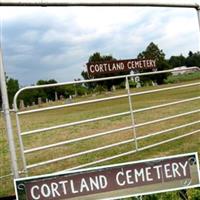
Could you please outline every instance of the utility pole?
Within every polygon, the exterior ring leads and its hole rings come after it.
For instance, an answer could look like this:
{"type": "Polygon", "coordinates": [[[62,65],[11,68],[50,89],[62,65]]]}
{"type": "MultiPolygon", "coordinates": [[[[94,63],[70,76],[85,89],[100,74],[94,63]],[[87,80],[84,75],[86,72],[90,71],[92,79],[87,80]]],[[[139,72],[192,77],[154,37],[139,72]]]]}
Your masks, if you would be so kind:
{"type": "Polygon", "coordinates": [[[3,62],[3,56],[1,46],[0,48],[0,83],[2,100],[3,104],[2,105],[5,121],[6,127],[7,136],[9,148],[11,161],[12,171],[14,178],[18,178],[19,176],[17,162],[15,144],[13,134],[11,119],[10,114],[9,104],[8,99],[6,82],[4,69],[3,62]]]}

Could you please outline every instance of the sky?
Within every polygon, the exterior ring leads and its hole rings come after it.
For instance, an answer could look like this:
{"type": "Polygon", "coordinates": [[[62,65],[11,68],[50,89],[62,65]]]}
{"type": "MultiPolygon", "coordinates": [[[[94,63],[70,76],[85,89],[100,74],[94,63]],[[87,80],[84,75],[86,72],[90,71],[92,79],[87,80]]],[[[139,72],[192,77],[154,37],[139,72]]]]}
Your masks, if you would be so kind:
{"type": "Polygon", "coordinates": [[[200,47],[200,37],[196,9],[182,8],[128,7],[0,7],[1,31],[1,43],[3,51],[5,70],[8,76],[19,80],[20,85],[23,86],[34,84],[41,79],[45,80],[54,79],[59,82],[72,81],[77,78],[81,78],[81,71],[83,71],[90,55],[98,51],[103,55],[111,55],[117,59],[129,59],[136,58],[138,54],[144,50],[151,41],[157,44],[164,52],[168,58],[173,55],[178,55],[182,54],[186,57],[190,50],[194,52],[199,51],[200,47]]]}

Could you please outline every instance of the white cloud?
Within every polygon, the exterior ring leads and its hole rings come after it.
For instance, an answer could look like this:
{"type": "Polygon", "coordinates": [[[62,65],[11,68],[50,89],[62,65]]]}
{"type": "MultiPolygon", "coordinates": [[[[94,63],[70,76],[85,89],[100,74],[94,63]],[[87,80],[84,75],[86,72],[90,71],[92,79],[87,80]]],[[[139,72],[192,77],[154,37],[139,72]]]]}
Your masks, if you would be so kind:
{"type": "Polygon", "coordinates": [[[40,61],[41,61],[42,64],[45,64],[49,66],[60,66],[70,67],[69,64],[71,65],[77,62],[78,60],[83,59],[84,55],[85,57],[87,53],[81,48],[77,47],[74,48],[66,49],[64,47],[62,53],[56,53],[56,52],[52,54],[48,54],[48,55],[42,57],[40,61]]]}
{"type": "Polygon", "coordinates": [[[16,62],[20,62],[24,61],[29,60],[30,57],[32,57],[32,55],[22,54],[14,54],[16,55],[8,56],[7,58],[9,61],[15,63],[16,62]]]}
{"type": "Polygon", "coordinates": [[[8,42],[7,40],[7,45],[6,49],[7,47],[11,52],[11,49],[13,53],[11,54],[14,56],[23,55],[23,56],[33,54],[35,50],[33,46],[28,44],[16,43],[8,43],[8,42]]]}
{"type": "Polygon", "coordinates": [[[59,68],[57,69],[55,68],[51,71],[47,72],[48,79],[55,78],[57,79],[55,80],[64,81],[72,81],[77,78],[83,78],[81,77],[81,73],[84,69],[84,67],[82,66],[78,65],[74,64],[76,65],[72,65],[68,67],[59,68]]]}
{"type": "Polygon", "coordinates": [[[198,51],[198,43],[194,41],[198,38],[199,33],[196,14],[194,9],[177,9],[160,8],[104,7],[61,7],[29,8],[25,7],[21,8],[0,8],[1,15],[3,20],[4,34],[4,46],[7,54],[7,64],[16,68],[9,68],[10,74],[19,69],[18,76],[23,68],[30,71],[25,78],[21,75],[21,81],[27,82],[28,80],[33,80],[33,76],[38,81],[36,73],[40,72],[40,77],[47,77],[47,74],[52,77],[62,81],[71,80],[80,76],[81,68],[91,54],[98,51],[104,54],[112,54],[114,57],[123,59],[136,57],[139,52],[144,50],[151,41],[155,42],[161,48],[165,51],[168,57],[174,54],[186,53],[190,50],[198,51]],[[37,56],[33,69],[32,60],[35,55],[37,56]],[[14,37],[12,33],[16,33],[14,37]]]}
{"type": "Polygon", "coordinates": [[[27,9],[26,9],[22,7],[0,7],[0,11],[1,15],[0,15],[2,20],[8,22],[21,18],[29,16],[32,13],[29,11],[32,11],[32,8],[28,8],[27,6],[27,9]]]}
{"type": "MultiPolygon", "coordinates": [[[[69,13],[65,15],[65,18],[61,13],[63,25],[60,23],[60,19],[57,18],[58,23],[55,22],[50,30],[47,30],[40,40],[47,43],[50,42],[62,42],[74,44],[79,44],[87,42],[93,41],[101,37],[105,37],[109,35],[119,31],[129,24],[131,20],[132,24],[134,24],[141,20],[140,15],[142,18],[142,12],[138,12],[141,14],[135,15],[131,15],[133,9],[129,8],[76,8],[78,9],[72,8],[70,10],[72,14],[73,9],[74,11],[70,18],[71,19],[70,23],[68,19],[69,17],[69,13]]],[[[137,9],[138,11],[142,11],[141,9],[137,9]]],[[[55,16],[58,17],[58,14],[55,16]]]]}
{"type": "Polygon", "coordinates": [[[20,39],[27,43],[32,43],[37,42],[40,37],[39,31],[37,30],[29,30],[27,31],[20,36],[20,39]]]}
{"type": "Polygon", "coordinates": [[[189,50],[192,50],[197,51],[199,46],[198,47],[198,42],[200,42],[197,23],[197,18],[196,20],[195,16],[190,15],[190,17],[186,16],[177,16],[173,19],[169,21],[168,22],[163,28],[159,38],[157,40],[158,43],[165,49],[169,52],[173,52],[172,53],[178,55],[182,53],[187,54],[189,50]]]}

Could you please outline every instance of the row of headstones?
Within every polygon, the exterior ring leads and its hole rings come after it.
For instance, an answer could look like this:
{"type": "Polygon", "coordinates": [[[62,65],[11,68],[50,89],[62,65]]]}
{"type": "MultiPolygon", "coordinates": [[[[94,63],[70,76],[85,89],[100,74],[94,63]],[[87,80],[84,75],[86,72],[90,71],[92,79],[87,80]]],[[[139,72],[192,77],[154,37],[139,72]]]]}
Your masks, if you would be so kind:
{"type": "MultiPolygon", "coordinates": [[[[55,93],[55,101],[64,101],[66,104],[71,103],[72,103],[72,99],[77,95],[70,95],[68,99],[65,99],[63,95],[60,95],[58,99],[58,96],[56,91],[55,93]]],[[[37,103],[38,106],[42,105],[42,103],[49,103],[53,101],[46,98],[45,102],[43,102],[41,97],[39,97],[37,103]]],[[[139,88],[141,87],[140,80],[140,78],[139,77],[135,77],[135,82],[137,83],[136,87],[139,88]]],[[[26,108],[23,100],[20,100],[20,103],[19,108],[22,110],[26,108]]],[[[111,90],[114,91],[116,91],[116,87],[117,86],[113,85],[111,90]]],[[[153,86],[158,85],[152,81],[152,84],[153,86]]],[[[32,106],[34,106],[37,104],[34,102],[32,102],[32,106]]],[[[127,86],[126,84],[126,88],[127,90],[127,86]]],[[[84,95],[87,96],[87,94],[84,95]]],[[[96,94],[93,95],[96,96],[96,94]]],[[[28,105],[27,107],[29,107],[28,105]]]]}
{"type": "MultiPolygon", "coordinates": [[[[72,103],[72,99],[77,96],[75,95],[70,95],[68,99],[65,99],[63,95],[60,95],[58,99],[58,96],[56,91],[55,94],[55,101],[60,101],[58,100],[63,101],[67,104],[70,103],[72,103]]],[[[39,106],[43,104],[41,103],[49,103],[53,101],[46,98],[45,102],[43,102],[41,97],[39,97],[37,101],[37,104],[39,106]]],[[[24,105],[24,100],[20,100],[19,109],[22,110],[26,108],[25,103],[24,105]]],[[[112,90],[115,91],[116,89],[114,85],[113,84],[112,90]]],[[[35,101],[34,103],[33,101],[31,106],[34,106],[36,105],[35,101]]],[[[84,95],[87,96],[87,93],[84,95]]],[[[30,107],[30,106],[26,106],[29,107],[30,107]]]]}
{"type": "MultiPolygon", "coordinates": [[[[45,102],[43,102],[41,97],[39,97],[37,101],[37,105],[40,106],[44,103],[48,103],[52,102],[52,100],[48,100],[50,99],[46,98],[45,102]]],[[[22,110],[26,108],[25,103],[24,105],[24,100],[21,99],[19,105],[19,109],[22,110]]],[[[57,100],[64,101],[65,100],[63,95],[60,95],[60,96],[59,100],[58,97],[54,99],[56,100],[54,101],[59,101],[57,100]]],[[[36,104],[36,102],[32,102],[32,105],[30,106],[35,106],[36,104]]],[[[70,103],[72,98],[72,97],[68,98],[70,99],[70,103]]],[[[29,107],[28,105],[27,107],[29,107]]]]}

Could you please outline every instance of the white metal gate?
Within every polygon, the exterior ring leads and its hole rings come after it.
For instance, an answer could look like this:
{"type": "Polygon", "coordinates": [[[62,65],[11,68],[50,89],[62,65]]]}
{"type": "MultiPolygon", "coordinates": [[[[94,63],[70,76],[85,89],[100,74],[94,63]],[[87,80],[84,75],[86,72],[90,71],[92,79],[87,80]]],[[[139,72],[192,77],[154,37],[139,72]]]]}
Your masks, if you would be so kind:
{"type": "MultiPolygon", "coordinates": [[[[23,172],[28,173],[31,169],[49,165],[50,164],[74,158],[79,158],[80,156],[89,155],[92,153],[97,153],[103,150],[109,150],[117,146],[132,144],[132,148],[122,153],[116,153],[112,156],[106,155],[103,158],[80,164],[74,163],[74,166],[67,169],[75,169],[88,166],[93,165],[138,152],[144,150],[191,135],[196,133],[200,133],[200,129],[193,130],[186,133],[159,141],[148,145],[140,146],[139,141],[156,136],[166,134],[176,130],[183,129],[194,126],[200,123],[199,117],[194,121],[165,129],[148,133],[144,135],[137,135],[137,129],[143,127],[150,125],[154,125],[159,126],[160,123],[170,120],[188,116],[192,114],[199,116],[200,109],[199,107],[191,110],[173,115],[161,117],[157,119],[146,121],[142,123],[136,123],[135,114],[153,110],[164,108],[170,108],[173,106],[181,105],[185,103],[200,100],[200,81],[185,84],[169,86],[167,85],[161,88],[157,86],[150,90],[135,92],[131,92],[129,81],[131,77],[140,76],[146,76],[154,74],[159,74],[172,72],[172,70],[166,70],[164,71],[160,71],[137,74],[111,77],[71,82],[60,83],[47,85],[33,86],[22,88],[16,94],[14,100],[14,104],[16,115],[17,127],[20,144],[21,155],[23,162],[23,172]],[[38,108],[31,110],[20,111],[17,106],[17,101],[19,96],[23,91],[42,88],[62,86],[72,84],[89,83],[108,80],[112,80],[115,79],[124,79],[126,84],[126,93],[124,94],[106,97],[80,101],[62,105],[58,105],[42,108],[38,108]],[[23,123],[20,119],[21,116],[29,114],[45,112],[46,111],[62,109],[72,107],[109,101],[113,101],[119,99],[125,99],[127,98],[127,105],[129,109],[122,112],[107,115],[84,119],[84,120],[75,121],[68,123],[63,123],[31,130],[21,131],[21,123],[23,123]],[[95,132],[92,134],[71,139],[35,147],[27,148],[24,144],[24,137],[31,135],[36,135],[40,138],[42,134],[49,131],[71,127],[75,127],[79,125],[98,122],[104,120],[111,120],[117,117],[124,117],[129,115],[131,124],[119,128],[115,128],[105,131],[95,132]],[[128,130],[132,133],[132,138],[125,138],[120,141],[106,145],[102,144],[101,146],[70,154],[59,156],[55,158],[41,161],[33,163],[27,162],[27,156],[37,152],[43,152],[44,150],[51,149],[65,145],[70,145],[75,143],[79,143],[83,141],[92,142],[93,139],[100,138],[107,135],[113,135],[114,138],[116,134],[128,130]],[[197,96],[176,101],[172,101],[142,108],[134,109],[134,97],[161,92],[166,92],[174,90],[178,90],[184,88],[191,88],[194,87],[198,87],[197,96]]],[[[77,113],[78,116],[81,113],[77,113]]]]}

